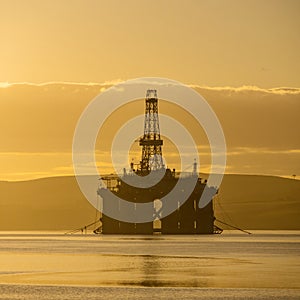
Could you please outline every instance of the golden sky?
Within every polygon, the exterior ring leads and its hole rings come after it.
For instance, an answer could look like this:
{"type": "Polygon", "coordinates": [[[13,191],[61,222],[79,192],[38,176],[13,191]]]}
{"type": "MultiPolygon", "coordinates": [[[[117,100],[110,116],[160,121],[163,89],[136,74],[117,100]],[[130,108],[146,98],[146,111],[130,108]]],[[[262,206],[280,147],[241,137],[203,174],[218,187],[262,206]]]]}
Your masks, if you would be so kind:
{"type": "Polygon", "coordinates": [[[102,82],[118,79],[125,79],[147,76],[167,77],[189,84],[198,84],[212,86],[230,86],[255,85],[264,88],[283,86],[300,87],[300,79],[300,41],[299,37],[300,19],[300,2],[296,0],[261,0],[247,1],[233,0],[223,1],[179,0],[159,1],[137,0],[77,1],[30,0],[24,1],[0,0],[0,28],[1,32],[0,63],[0,82],[31,82],[38,83],[51,81],[102,82]]]}
{"type": "MultiPolygon", "coordinates": [[[[204,96],[215,111],[223,127],[228,148],[228,173],[268,174],[286,176],[300,173],[299,127],[300,79],[300,1],[292,0],[242,1],[238,0],[218,1],[213,0],[127,1],[30,0],[26,1],[0,0],[0,126],[1,132],[0,155],[0,180],[21,180],[41,177],[72,174],[71,148],[73,135],[77,120],[87,104],[101,91],[117,80],[125,80],[145,76],[170,78],[191,85],[204,96]]],[[[202,152],[202,171],[208,171],[209,157],[205,142],[197,142],[202,152]]],[[[99,150],[99,157],[105,165],[107,154],[99,150]]]]}
{"type": "MultiPolygon", "coordinates": [[[[104,89],[110,86],[106,84],[57,84],[53,83],[40,85],[26,84],[15,84],[0,88],[0,124],[1,132],[0,155],[0,180],[16,180],[63,175],[69,175],[73,174],[72,159],[72,140],[77,121],[87,104],[104,89]]],[[[299,134],[300,88],[288,89],[261,89],[254,87],[232,88],[204,87],[194,86],[195,90],[205,97],[217,115],[222,125],[227,145],[227,173],[267,174],[291,177],[292,174],[300,174],[300,145],[299,134]]],[[[103,126],[99,135],[100,139],[97,144],[97,158],[106,172],[111,172],[110,145],[116,130],[127,120],[136,115],[144,113],[144,100],[126,106],[109,117],[107,125],[103,126]]],[[[207,141],[196,125],[181,111],[171,109],[160,99],[159,106],[160,112],[172,116],[187,128],[199,147],[200,164],[200,171],[208,173],[210,166],[210,151],[207,141]]],[[[170,156],[170,147],[165,143],[163,150],[164,155],[169,154],[167,158],[170,167],[178,169],[176,157],[170,156]]],[[[140,149],[136,147],[139,152],[133,155],[128,160],[134,158],[137,163],[141,156],[140,149]]],[[[143,124],[140,124],[140,134],[143,135],[143,124]]],[[[191,169],[194,157],[190,157],[191,169]]]]}

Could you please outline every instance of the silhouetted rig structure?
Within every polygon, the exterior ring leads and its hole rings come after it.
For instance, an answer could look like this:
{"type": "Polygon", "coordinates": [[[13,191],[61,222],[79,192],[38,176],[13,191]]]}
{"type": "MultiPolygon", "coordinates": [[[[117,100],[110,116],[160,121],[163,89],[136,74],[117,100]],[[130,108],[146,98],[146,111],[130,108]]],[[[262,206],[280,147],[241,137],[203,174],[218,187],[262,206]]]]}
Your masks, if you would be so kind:
{"type": "MultiPolygon", "coordinates": [[[[168,234],[206,234],[221,233],[222,230],[214,225],[213,199],[203,208],[198,208],[198,203],[200,199],[207,182],[198,177],[196,161],[192,172],[181,179],[183,184],[192,178],[196,181],[193,191],[185,202],[183,201],[180,190],[171,201],[178,207],[170,214],[164,217],[164,213],[165,204],[159,200],[170,193],[177,184],[179,177],[174,170],[166,169],[163,162],[162,155],[163,140],[161,138],[160,133],[158,113],[158,99],[156,90],[148,90],[146,95],[145,104],[145,112],[144,133],[143,137],[139,140],[139,144],[142,148],[142,157],[140,162],[137,166],[132,163],[129,172],[124,169],[123,176],[107,176],[101,178],[105,185],[99,188],[97,192],[100,197],[104,199],[103,206],[112,194],[124,200],[135,203],[140,203],[153,202],[153,209],[147,213],[156,215],[156,220],[144,223],[132,223],[116,220],[104,214],[102,216],[100,220],[102,224],[94,233],[113,234],[151,234],[155,233],[168,234]],[[144,177],[151,173],[156,178],[162,175],[161,180],[149,188],[138,187],[133,185],[136,175],[144,177]]],[[[122,207],[122,203],[120,200],[118,208],[122,213],[126,213],[126,207],[122,207]]],[[[216,191],[212,186],[212,196],[216,191]]],[[[138,211],[131,211],[130,213],[138,213],[138,211]]]]}

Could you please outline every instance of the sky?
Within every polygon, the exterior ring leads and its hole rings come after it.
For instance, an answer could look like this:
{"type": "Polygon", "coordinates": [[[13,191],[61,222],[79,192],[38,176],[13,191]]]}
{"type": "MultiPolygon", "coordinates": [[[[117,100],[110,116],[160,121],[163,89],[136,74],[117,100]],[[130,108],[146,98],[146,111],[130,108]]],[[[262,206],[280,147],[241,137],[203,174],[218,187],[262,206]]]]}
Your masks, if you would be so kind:
{"type": "MultiPolygon", "coordinates": [[[[68,175],[73,175],[72,154],[72,143],[76,125],[85,107],[102,91],[109,88],[110,84],[77,84],[55,83],[36,85],[28,84],[13,84],[9,86],[0,88],[0,124],[1,132],[0,155],[0,180],[23,180],[44,177],[68,175]]],[[[208,87],[192,86],[196,91],[204,97],[216,114],[222,126],[227,146],[227,162],[226,173],[274,175],[289,177],[300,174],[300,147],[299,132],[300,88],[288,89],[259,89],[254,87],[232,88],[208,87]]],[[[102,172],[109,173],[113,171],[110,157],[112,141],[118,131],[127,121],[136,116],[144,114],[144,99],[123,106],[112,113],[100,129],[96,145],[96,157],[102,172]]],[[[159,112],[174,118],[188,130],[198,146],[200,165],[200,172],[210,172],[210,149],[207,139],[200,126],[184,111],[171,105],[159,99],[159,112]]],[[[164,137],[163,155],[167,158],[168,167],[179,169],[178,155],[174,155],[175,151],[164,137]]],[[[132,158],[136,164],[141,158],[141,148],[132,140],[133,147],[128,160],[127,169],[132,158]]],[[[181,154],[188,156],[190,163],[183,168],[190,167],[185,171],[191,171],[195,156],[190,156],[189,145],[182,145],[188,148],[181,154]]],[[[143,121],[138,125],[137,132],[143,135],[143,121]]],[[[161,131],[166,130],[161,122],[161,131]]],[[[116,171],[122,172],[120,165],[116,171]]]]}
{"type": "Polygon", "coordinates": [[[143,0],[81,1],[76,0],[52,1],[27,0],[29,1],[0,0],[0,24],[1,36],[0,59],[0,82],[30,82],[39,83],[51,81],[102,82],[120,79],[124,80],[144,76],[153,76],[170,78],[189,84],[197,84],[211,86],[234,86],[253,85],[265,88],[284,86],[293,87],[300,87],[300,62],[299,58],[300,48],[299,32],[300,24],[300,1],[294,0],[239,1],[241,0],[215,1],[188,0],[152,1],[143,0]]]}
{"type": "MultiPolygon", "coordinates": [[[[0,155],[0,180],[23,180],[49,176],[68,175],[72,174],[71,148],[76,122],[87,104],[99,93],[118,81],[147,76],[154,77],[165,77],[183,82],[202,94],[215,111],[223,127],[228,148],[228,158],[227,173],[268,174],[288,177],[294,174],[300,174],[300,155],[298,115],[300,111],[300,58],[300,1],[294,0],[241,1],[237,0],[220,1],[178,1],[132,1],[91,1],[66,0],[62,1],[14,1],[0,0],[0,126],[1,132],[0,155]]],[[[202,152],[202,171],[209,171],[209,153],[206,143],[199,138],[198,145],[202,152]]],[[[105,166],[109,165],[107,154],[99,150],[99,158],[105,166]]],[[[180,114],[176,117],[189,127],[180,114]]],[[[135,111],[144,110],[142,103],[135,111]]],[[[195,135],[195,127],[190,130],[195,135]]],[[[162,104],[162,110],[168,111],[162,104]]]]}

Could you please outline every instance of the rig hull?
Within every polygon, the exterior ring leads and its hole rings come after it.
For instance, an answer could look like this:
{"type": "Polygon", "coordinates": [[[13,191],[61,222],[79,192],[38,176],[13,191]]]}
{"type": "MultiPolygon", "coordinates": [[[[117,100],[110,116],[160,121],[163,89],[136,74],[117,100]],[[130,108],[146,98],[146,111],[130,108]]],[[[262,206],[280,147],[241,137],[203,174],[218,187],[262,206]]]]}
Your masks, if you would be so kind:
{"type": "MultiPolygon", "coordinates": [[[[183,201],[181,195],[176,195],[176,199],[172,199],[177,207],[171,214],[164,215],[165,207],[169,202],[160,203],[161,207],[160,213],[155,221],[143,223],[133,223],[116,220],[102,213],[101,223],[102,221],[102,234],[152,234],[156,233],[167,234],[210,234],[214,233],[214,224],[213,199],[203,208],[198,207],[199,200],[207,183],[199,178],[196,178],[196,182],[193,190],[185,201],[183,201]]],[[[103,207],[105,212],[105,204],[109,199],[109,194],[111,193],[124,200],[135,203],[153,202],[153,210],[148,212],[151,217],[157,212],[157,202],[170,192],[177,184],[178,180],[168,168],[163,178],[155,185],[150,188],[143,188],[135,187],[119,179],[113,179],[118,183],[114,186],[110,185],[110,189],[104,188],[100,188],[97,193],[103,200],[103,207]]],[[[123,213],[131,214],[138,213],[137,211],[126,211],[126,207],[122,207],[122,203],[120,201],[118,209],[123,213]]]]}

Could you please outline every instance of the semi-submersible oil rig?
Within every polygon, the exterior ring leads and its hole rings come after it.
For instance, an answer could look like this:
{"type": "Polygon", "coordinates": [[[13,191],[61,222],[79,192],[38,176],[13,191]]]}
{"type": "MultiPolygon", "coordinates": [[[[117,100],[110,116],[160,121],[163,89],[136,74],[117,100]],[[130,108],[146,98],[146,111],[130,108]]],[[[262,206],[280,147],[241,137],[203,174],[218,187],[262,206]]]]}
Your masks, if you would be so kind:
{"type": "MultiPolygon", "coordinates": [[[[163,165],[162,152],[163,141],[161,138],[160,133],[158,113],[158,99],[156,90],[147,90],[145,102],[145,110],[144,133],[143,137],[139,139],[139,144],[142,148],[142,157],[140,162],[137,166],[132,163],[129,171],[124,170],[123,176],[104,176],[100,179],[105,182],[105,186],[100,187],[97,192],[99,196],[103,199],[103,207],[105,212],[105,206],[111,194],[112,194],[124,200],[135,203],[153,203],[153,211],[148,212],[153,215],[158,210],[159,200],[170,193],[178,182],[180,176],[175,171],[167,168],[163,165]],[[152,186],[147,188],[130,185],[137,175],[142,177],[151,174],[161,174],[163,173],[161,180],[152,186]]],[[[99,233],[108,234],[152,234],[156,233],[167,234],[205,234],[220,233],[222,230],[214,225],[213,199],[205,207],[199,208],[198,203],[203,191],[207,184],[206,180],[204,180],[198,177],[196,161],[192,173],[186,175],[183,181],[193,177],[195,181],[193,189],[186,201],[181,201],[180,192],[176,194],[175,201],[177,207],[168,215],[160,218],[158,214],[155,221],[140,223],[135,223],[120,221],[103,214],[100,219],[101,225],[98,230],[99,233]]],[[[120,201],[118,209],[122,211],[122,204],[120,201]]],[[[164,209],[164,203],[160,203],[162,212],[164,209]]],[[[122,213],[126,213],[126,207],[122,213]]]]}

